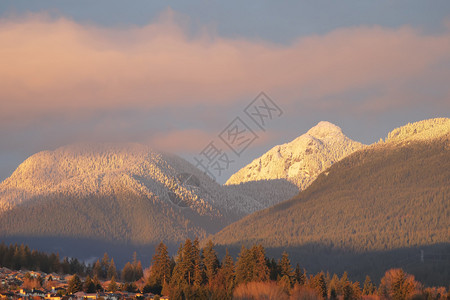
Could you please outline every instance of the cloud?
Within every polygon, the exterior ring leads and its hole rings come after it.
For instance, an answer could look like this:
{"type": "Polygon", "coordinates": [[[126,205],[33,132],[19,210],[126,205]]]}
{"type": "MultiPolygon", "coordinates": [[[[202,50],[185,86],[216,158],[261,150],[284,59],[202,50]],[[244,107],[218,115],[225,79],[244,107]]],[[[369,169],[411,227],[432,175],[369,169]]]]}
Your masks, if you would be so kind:
{"type": "MultiPolygon", "coordinates": [[[[421,100],[400,98],[411,82],[441,80],[442,73],[448,76],[448,71],[439,70],[437,66],[450,63],[450,31],[437,35],[427,35],[407,26],[396,29],[373,27],[343,28],[324,35],[301,38],[287,45],[274,44],[267,41],[223,38],[207,30],[192,34],[184,32],[179,22],[180,16],[169,9],[157,22],[140,27],[108,28],[78,23],[62,17],[55,19],[41,14],[0,20],[0,120],[2,126],[18,126],[32,123],[49,115],[60,115],[66,118],[76,118],[96,111],[134,109],[149,110],[160,107],[175,107],[197,105],[237,105],[240,99],[250,99],[263,90],[282,102],[301,104],[319,109],[335,109],[363,111],[369,109],[387,110],[398,105],[413,104],[421,100]],[[382,104],[366,103],[377,99],[374,95],[356,100],[333,101],[334,97],[367,90],[376,90],[382,104]]],[[[448,95],[450,88],[446,85],[442,94],[448,95]]]]}
{"type": "Polygon", "coordinates": [[[162,133],[158,133],[151,137],[147,143],[156,149],[165,151],[174,152],[178,149],[182,149],[187,152],[196,153],[200,152],[208,143],[212,141],[213,135],[203,130],[193,129],[188,129],[184,130],[176,130],[168,132],[162,133]]]}

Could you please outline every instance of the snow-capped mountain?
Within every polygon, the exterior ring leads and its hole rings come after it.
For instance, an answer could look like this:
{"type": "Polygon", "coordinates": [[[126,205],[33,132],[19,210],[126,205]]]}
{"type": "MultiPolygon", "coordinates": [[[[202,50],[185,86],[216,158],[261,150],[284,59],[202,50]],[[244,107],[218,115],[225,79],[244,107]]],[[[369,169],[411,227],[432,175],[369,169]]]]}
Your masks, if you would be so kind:
{"type": "MultiPolygon", "coordinates": [[[[164,232],[169,239],[185,238],[187,236],[203,236],[249,213],[262,208],[261,204],[251,198],[225,189],[182,158],[174,155],[154,151],[148,147],[137,144],[79,144],[59,148],[54,151],[42,151],[30,157],[22,163],[10,177],[0,184],[0,217],[4,220],[10,218],[9,223],[2,227],[2,234],[23,234],[44,232],[69,236],[83,219],[84,224],[91,222],[92,231],[86,226],[86,234],[91,237],[95,229],[99,235],[111,235],[120,240],[120,236],[108,231],[116,225],[113,219],[101,224],[95,223],[96,215],[85,217],[97,209],[106,219],[111,215],[124,220],[124,235],[133,240],[138,240],[138,223],[131,225],[135,213],[141,216],[145,221],[140,225],[152,227],[151,231],[160,239],[164,239],[164,232]],[[58,230],[63,221],[54,222],[55,216],[63,219],[66,214],[73,223],[64,230],[58,230]],[[42,219],[17,221],[32,210],[42,215],[42,219]],[[180,229],[171,238],[169,233],[174,227],[180,229]],[[51,228],[47,228],[47,222],[53,222],[51,228]],[[80,218],[71,218],[78,214],[80,218]],[[51,210],[52,216],[46,215],[51,210]],[[160,223],[160,228],[153,226],[160,223]],[[169,228],[164,228],[165,222],[169,228]]],[[[152,236],[147,236],[146,240],[153,240],[152,236]]],[[[83,231],[76,234],[83,236],[83,231]]]]}
{"type": "MultiPolygon", "coordinates": [[[[344,158],[330,167],[307,188],[288,200],[264,210],[256,212],[226,227],[211,238],[214,243],[230,248],[260,244],[277,254],[289,248],[293,259],[302,262],[308,270],[320,271],[325,263],[338,274],[353,267],[354,272],[361,270],[382,273],[401,257],[418,257],[419,249],[425,249],[428,253],[448,255],[449,251],[450,205],[450,119],[430,119],[403,126],[390,132],[386,141],[373,144],[344,158]]],[[[420,262],[418,258],[412,269],[421,271],[422,276],[428,277],[435,273],[444,274],[441,270],[449,270],[450,260],[420,262]]]]}
{"type": "MultiPolygon", "coordinates": [[[[341,128],[329,122],[322,121],[308,131],[291,142],[281,145],[276,146],[260,157],[254,160],[229,178],[225,185],[236,185],[248,182],[265,180],[282,179],[289,181],[302,190],[314,181],[320,173],[329,167],[334,163],[365,146],[361,143],[353,141],[343,134],[341,128]]],[[[294,190],[291,196],[296,194],[294,190]]]]}

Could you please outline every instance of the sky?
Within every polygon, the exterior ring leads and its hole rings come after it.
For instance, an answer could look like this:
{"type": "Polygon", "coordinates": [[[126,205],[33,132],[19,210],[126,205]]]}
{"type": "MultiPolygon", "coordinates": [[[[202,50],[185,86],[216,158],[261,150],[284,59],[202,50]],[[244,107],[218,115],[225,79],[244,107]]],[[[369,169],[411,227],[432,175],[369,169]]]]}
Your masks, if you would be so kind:
{"type": "Polygon", "coordinates": [[[0,4],[0,181],[9,176],[21,162],[34,153],[78,142],[136,142],[181,155],[193,164],[212,145],[232,158],[233,163],[216,178],[221,184],[233,173],[275,145],[291,141],[322,120],[336,124],[352,139],[368,144],[376,142],[393,129],[408,123],[435,117],[450,117],[450,1],[319,1],[155,1],[145,0],[123,1],[114,0],[40,1],[2,0],[0,4]],[[224,134],[240,121],[256,138],[237,154],[223,138],[224,134]],[[260,92],[271,99],[265,101],[280,110],[269,111],[262,128],[246,113],[246,107],[261,103],[260,92]]]}

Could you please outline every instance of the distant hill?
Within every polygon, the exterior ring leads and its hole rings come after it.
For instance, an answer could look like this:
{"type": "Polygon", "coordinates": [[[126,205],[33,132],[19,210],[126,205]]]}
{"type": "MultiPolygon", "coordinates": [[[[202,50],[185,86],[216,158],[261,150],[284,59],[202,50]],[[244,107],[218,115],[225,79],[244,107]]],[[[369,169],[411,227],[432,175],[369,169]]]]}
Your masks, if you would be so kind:
{"type": "MultiPolygon", "coordinates": [[[[324,172],[306,189],[293,198],[275,206],[252,214],[228,226],[212,237],[213,241],[224,246],[236,246],[260,243],[265,247],[277,249],[292,249],[295,257],[312,269],[319,268],[328,262],[338,270],[364,268],[376,269],[386,267],[412,254],[406,249],[415,249],[417,255],[418,249],[435,245],[449,257],[450,250],[450,119],[434,119],[407,125],[391,132],[386,141],[371,146],[356,152],[336,163],[324,172]],[[382,254],[388,252],[392,254],[389,259],[382,254]],[[364,256],[365,263],[356,259],[364,256]]],[[[450,268],[446,269],[444,278],[450,279],[450,268]]]]}
{"type": "Polygon", "coordinates": [[[161,242],[177,243],[188,237],[202,237],[214,232],[245,215],[262,207],[258,202],[251,198],[227,191],[186,161],[174,155],[156,152],[145,146],[136,144],[113,145],[109,144],[80,144],[60,148],[54,151],[43,151],[32,156],[22,163],[12,175],[0,184],[0,237],[17,236],[75,238],[88,238],[110,242],[127,243],[141,245],[161,242]]]}
{"type": "Polygon", "coordinates": [[[265,208],[276,204],[293,196],[311,184],[321,172],[348,155],[364,147],[361,143],[352,140],[345,136],[340,127],[328,122],[322,121],[308,131],[291,142],[276,146],[231,176],[226,183],[226,186],[241,193],[255,197],[259,201],[266,204],[265,208]],[[259,191],[253,187],[260,186],[259,191]]]}

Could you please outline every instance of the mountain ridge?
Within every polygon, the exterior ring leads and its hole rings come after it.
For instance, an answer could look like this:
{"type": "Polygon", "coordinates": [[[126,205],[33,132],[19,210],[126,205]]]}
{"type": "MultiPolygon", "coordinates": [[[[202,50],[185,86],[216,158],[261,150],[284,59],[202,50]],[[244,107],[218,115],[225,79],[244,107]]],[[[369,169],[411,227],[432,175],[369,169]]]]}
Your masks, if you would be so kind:
{"type": "Polygon", "coordinates": [[[2,236],[18,235],[79,237],[121,241],[129,243],[148,243],[163,240],[174,243],[181,241],[188,237],[203,237],[251,212],[262,208],[261,204],[250,197],[226,190],[191,164],[176,155],[154,151],[150,147],[138,144],[76,144],[58,148],[52,151],[43,151],[31,156],[22,163],[11,176],[0,184],[0,232],[2,236]],[[192,177],[189,182],[185,182],[187,174],[192,177]]]}
{"type": "Polygon", "coordinates": [[[241,169],[230,177],[224,185],[237,185],[241,183],[261,180],[280,179],[284,179],[296,185],[300,191],[307,187],[324,170],[337,161],[357,150],[361,149],[366,146],[358,142],[353,141],[343,134],[341,128],[327,121],[321,121],[305,133],[290,142],[275,146],[258,158],[254,159],[251,163],[241,169]]]}
{"type": "MultiPolygon", "coordinates": [[[[236,222],[229,225],[210,237],[212,241],[224,248],[238,248],[242,245],[260,244],[269,249],[280,251],[292,249],[293,253],[292,259],[306,265],[308,269],[319,271],[323,261],[335,272],[351,271],[357,273],[365,269],[373,269],[377,276],[408,256],[417,256],[420,249],[427,249],[428,253],[447,253],[450,248],[450,158],[450,131],[442,130],[443,126],[425,126],[425,122],[408,125],[408,133],[393,141],[375,143],[351,154],[333,165],[324,172],[307,188],[292,198],[276,205],[249,215],[236,222]],[[413,138],[415,125],[427,127],[429,132],[420,134],[432,137],[426,140],[413,138]]],[[[421,264],[418,257],[417,265],[411,266],[411,273],[428,278],[437,272],[441,272],[443,281],[450,279],[450,267],[449,262],[421,264]]],[[[435,124],[436,120],[429,120],[428,124],[435,124]]],[[[402,132],[401,128],[392,132],[402,132]]]]}

